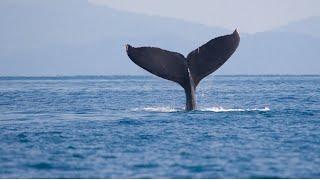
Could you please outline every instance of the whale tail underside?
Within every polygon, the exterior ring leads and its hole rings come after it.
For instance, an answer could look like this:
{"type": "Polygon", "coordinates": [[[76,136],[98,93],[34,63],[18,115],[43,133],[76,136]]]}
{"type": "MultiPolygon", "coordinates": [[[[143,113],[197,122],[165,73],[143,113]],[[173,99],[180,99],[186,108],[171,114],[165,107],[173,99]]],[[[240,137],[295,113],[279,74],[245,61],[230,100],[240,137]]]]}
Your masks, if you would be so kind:
{"type": "MultiPolygon", "coordinates": [[[[194,99],[194,92],[196,87],[202,79],[215,71],[220,67],[228,60],[238,47],[240,40],[239,32],[236,29],[232,34],[218,37],[213,39],[191,52],[185,58],[182,54],[153,47],[143,47],[135,48],[129,45],[126,45],[126,51],[130,59],[137,65],[153,74],[168,80],[174,81],[182,86],[186,90],[187,102],[188,100],[188,94],[193,93],[190,101],[194,99]]],[[[189,108],[191,110],[195,108],[195,105],[189,108]]]]}

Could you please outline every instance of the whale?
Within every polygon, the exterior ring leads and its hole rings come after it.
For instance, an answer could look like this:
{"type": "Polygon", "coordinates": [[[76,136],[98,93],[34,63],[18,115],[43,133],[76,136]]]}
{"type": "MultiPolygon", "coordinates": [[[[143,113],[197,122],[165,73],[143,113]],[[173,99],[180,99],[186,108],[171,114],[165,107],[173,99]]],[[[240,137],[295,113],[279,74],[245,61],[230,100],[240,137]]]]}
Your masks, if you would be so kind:
{"type": "Polygon", "coordinates": [[[170,51],[155,47],[134,47],[128,44],[125,45],[127,55],[132,61],[134,63],[149,72],[164,79],[172,81],[179,84],[185,91],[186,100],[185,111],[196,110],[196,95],[195,97],[196,88],[202,79],[214,72],[219,68],[229,59],[239,46],[240,40],[239,30],[235,29],[232,34],[217,37],[211,40],[199,47],[189,53],[186,57],[179,53],[170,51]]]}

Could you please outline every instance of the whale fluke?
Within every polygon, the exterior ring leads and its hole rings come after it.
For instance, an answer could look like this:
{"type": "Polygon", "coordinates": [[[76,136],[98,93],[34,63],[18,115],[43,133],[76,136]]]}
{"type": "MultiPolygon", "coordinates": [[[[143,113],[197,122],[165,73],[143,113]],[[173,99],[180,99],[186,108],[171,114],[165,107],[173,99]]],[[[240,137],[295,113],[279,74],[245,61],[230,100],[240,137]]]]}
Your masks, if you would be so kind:
{"type": "Polygon", "coordinates": [[[238,47],[240,41],[240,37],[237,28],[232,34],[218,37],[211,40],[188,54],[189,55],[185,58],[182,54],[161,49],[154,47],[140,47],[136,48],[126,44],[126,51],[130,59],[136,64],[151,73],[165,79],[173,81],[179,84],[184,88],[186,95],[186,110],[194,110],[196,105],[195,100],[195,91],[196,87],[203,78],[217,70],[220,67],[228,60],[238,47]]]}
{"type": "Polygon", "coordinates": [[[126,45],[127,53],[130,59],[137,65],[153,74],[163,78],[169,80],[176,82],[182,86],[184,86],[186,82],[188,74],[187,67],[187,63],[185,57],[179,53],[163,50],[159,48],[149,47],[143,47],[135,48],[129,45],[126,45]]]}
{"type": "Polygon", "coordinates": [[[219,37],[213,39],[208,42],[200,47],[189,53],[187,57],[188,67],[192,76],[196,86],[203,78],[217,70],[220,67],[228,60],[238,47],[240,41],[240,37],[237,28],[232,34],[219,37]]]}

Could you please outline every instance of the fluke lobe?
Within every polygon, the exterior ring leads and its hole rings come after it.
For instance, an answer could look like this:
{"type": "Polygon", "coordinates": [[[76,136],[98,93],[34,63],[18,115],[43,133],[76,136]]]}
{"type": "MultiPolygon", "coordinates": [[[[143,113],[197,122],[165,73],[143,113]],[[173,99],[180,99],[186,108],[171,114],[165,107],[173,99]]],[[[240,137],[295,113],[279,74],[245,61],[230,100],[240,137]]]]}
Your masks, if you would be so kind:
{"type": "Polygon", "coordinates": [[[135,48],[129,45],[126,45],[126,51],[130,59],[137,65],[153,74],[168,80],[174,81],[179,84],[184,88],[186,96],[186,110],[188,111],[196,109],[195,91],[197,86],[202,79],[215,71],[220,67],[228,60],[238,47],[240,41],[240,37],[237,28],[232,34],[218,37],[211,40],[205,44],[189,53],[186,58],[182,54],[161,49],[154,47],[141,47],[135,48]]]}

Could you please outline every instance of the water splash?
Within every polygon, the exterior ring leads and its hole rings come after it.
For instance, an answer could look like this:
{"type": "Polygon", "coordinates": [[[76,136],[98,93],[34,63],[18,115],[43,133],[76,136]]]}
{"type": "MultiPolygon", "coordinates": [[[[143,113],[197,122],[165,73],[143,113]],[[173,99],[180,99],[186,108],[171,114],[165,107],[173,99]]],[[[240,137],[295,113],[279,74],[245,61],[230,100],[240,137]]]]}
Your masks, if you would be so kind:
{"type": "Polygon", "coordinates": [[[135,108],[131,110],[136,111],[140,111],[155,112],[165,112],[163,113],[173,112],[184,111],[184,109],[180,109],[169,107],[144,107],[142,108],[135,108]]]}
{"type": "Polygon", "coordinates": [[[247,109],[237,108],[231,108],[215,107],[212,107],[208,108],[200,108],[199,111],[203,111],[216,112],[247,112],[258,111],[263,112],[270,111],[270,109],[268,107],[260,108],[247,109]]]}
{"type": "MultiPolygon", "coordinates": [[[[209,107],[207,108],[200,108],[195,110],[195,111],[208,112],[251,112],[255,111],[264,112],[269,111],[271,110],[267,107],[261,108],[255,108],[249,109],[251,108],[246,109],[238,108],[232,108],[214,107],[209,107]]],[[[165,107],[151,107],[135,108],[131,110],[135,111],[139,111],[152,112],[161,112],[166,113],[173,112],[177,112],[186,111],[182,108],[175,108],[167,106],[163,106],[165,107]]]]}

